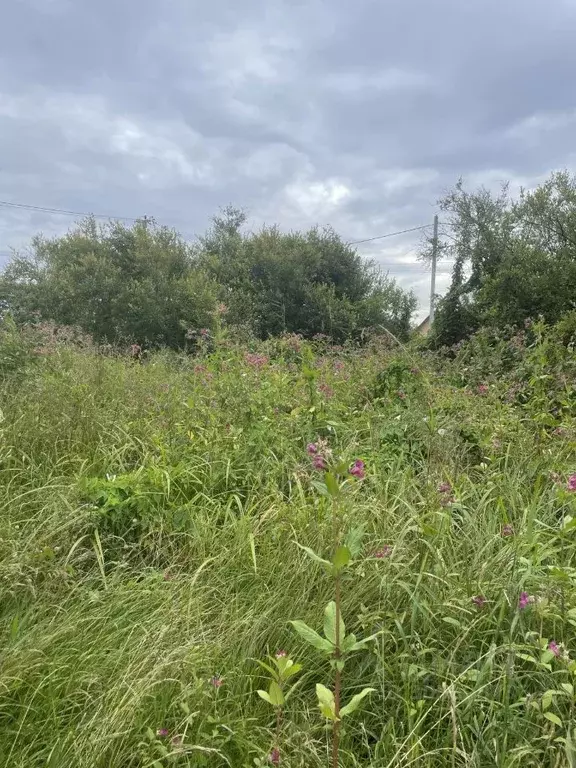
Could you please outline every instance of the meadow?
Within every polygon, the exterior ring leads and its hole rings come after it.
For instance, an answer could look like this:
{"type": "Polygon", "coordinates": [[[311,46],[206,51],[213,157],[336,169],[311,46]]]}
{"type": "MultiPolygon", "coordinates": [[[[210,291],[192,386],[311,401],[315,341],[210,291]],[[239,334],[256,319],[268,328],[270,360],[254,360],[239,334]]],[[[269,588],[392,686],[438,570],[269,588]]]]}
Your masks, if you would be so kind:
{"type": "Polygon", "coordinates": [[[334,719],[317,683],[332,692],[337,671],[343,703],[371,688],[337,727],[341,767],[537,766],[576,767],[574,677],[576,673],[575,418],[572,359],[540,328],[488,348],[481,338],[444,358],[379,337],[360,348],[290,337],[257,343],[218,338],[189,355],[158,351],[138,360],[128,354],[52,337],[49,344],[32,346],[12,331],[2,337],[0,360],[0,765],[12,768],[153,768],[200,766],[332,766],[334,719]],[[358,645],[341,670],[328,645],[336,579],[341,615],[358,645]],[[277,700],[267,678],[293,660],[296,666],[277,700]],[[347,561],[333,567],[337,547],[347,561]],[[256,691],[272,691],[272,704],[256,691]],[[320,635],[305,633],[301,621],[320,635]]]}

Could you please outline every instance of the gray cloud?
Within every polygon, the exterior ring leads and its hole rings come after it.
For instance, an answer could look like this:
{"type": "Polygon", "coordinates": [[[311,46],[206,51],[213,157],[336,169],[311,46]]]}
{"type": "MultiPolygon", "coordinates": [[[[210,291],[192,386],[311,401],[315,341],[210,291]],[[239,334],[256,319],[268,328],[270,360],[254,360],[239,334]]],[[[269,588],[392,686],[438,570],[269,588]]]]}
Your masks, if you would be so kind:
{"type": "MultiPolygon", "coordinates": [[[[253,227],[268,221],[291,227],[331,223],[347,238],[359,239],[432,221],[435,199],[462,175],[473,183],[497,184],[502,178],[529,185],[556,167],[576,167],[573,137],[576,120],[575,63],[576,4],[572,0],[481,2],[409,0],[402,2],[327,0],[215,0],[203,4],[182,0],[101,0],[16,0],[4,9],[0,38],[0,135],[2,139],[0,199],[39,205],[131,216],[149,214],[189,235],[203,231],[218,206],[231,202],[248,208],[253,227]]],[[[412,285],[425,306],[429,278],[413,262],[418,235],[360,245],[360,251],[381,261],[406,286],[412,285]]],[[[0,207],[0,257],[11,246],[21,246],[38,229],[53,235],[72,223],[63,217],[0,207]]],[[[439,278],[439,289],[447,287],[447,277],[439,278]]]]}

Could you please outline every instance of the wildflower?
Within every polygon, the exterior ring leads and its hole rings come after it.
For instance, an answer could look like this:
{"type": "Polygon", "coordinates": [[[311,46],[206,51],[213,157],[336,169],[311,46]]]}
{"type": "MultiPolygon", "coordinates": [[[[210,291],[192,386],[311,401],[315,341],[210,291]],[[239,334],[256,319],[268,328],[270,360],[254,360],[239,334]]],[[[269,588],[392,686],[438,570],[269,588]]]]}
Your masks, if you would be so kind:
{"type": "Polygon", "coordinates": [[[318,454],[314,456],[313,462],[313,466],[315,470],[323,471],[327,469],[327,465],[325,460],[322,456],[318,454]]]}
{"type": "Polygon", "coordinates": [[[280,753],[279,749],[275,747],[275,748],[272,749],[268,758],[269,762],[273,765],[279,765],[280,761],[280,753]]]}
{"type": "Polygon", "coordinates": [[[522,591],[519,598],[518,605],[519,609],[522,610],[526,609],[528,606],[534,602],[534,598],[527,593],[527,592],[522,591]]]}
{"type": "Polygon", "coordinates": [[[444,494],[451,493],[452,491],[452,487],[450,483],[451,482],[445,481],[441,483],[440,483],[438,487],[438,492],[444,494]]]}
{"type": "Polygon", "coordinates": [[[501,534],[503,537],[507,537],[515,535],[514,534],[514,530],[513,526],[509,523],[508,523],[504,525],[503,525],[501,530],[501,534]]]}
{"type": "Polygon", "coordinates": [[[561,649],[560,648],[554,640],[550,641],[548,645],[548,650],[552,652],[553,653],[555,657],[559,657],[561,653],[561,649]]]}
{"type": "Polygon", "coordinates": [[[207,328],[204,328],[200,329],[200,334],[202,337],[206,337],[209,335],[209,331],[207,328]]]}
{"type": "Polygon", "coordinates": [[[418,375],[420,372],[420,370],[416,367],[414,367],[410,369],[410,373],[414,375],[418,375]]]}
{"type": "Polygon", "coordinates": [[[363,479],[365,476],[365,465],[363,461],[359,459],[357,459],[349,470],[350,474],[358,478],[359,479],[363,479]]]}
{"type": "Polygon", "coordinates": [[[378,559],[382,559],[390,556],[393,549],[391,545],[384,545],[383,547],[375,552],[373,556],[378,559]]]}
{"type": "Polygon", "coordinates": [[[210,684],[216,689],[219,689],[223,683],[223,681],[221,677],[217,675],[216,675],[209,679],[210,684]]]}
{"type": "Polygon", "coordinates": [[[171,574],[169,570],[166,570],[163,575],[164,582],[165,581],[170,581],[173,579],[173,575],[171,574]]]}
{"type": "Polygon", "coordinates": [[[399,399],[403,400],[406,398],[406,394],[401,390],[400,389],[397,393],[397,395],[399,398],[399,399]]]}
{"type": "Polygon", "coordinates": [[[326,398],[331,398],[334,394],[334,390],[328,385],[324,383],[323,383],[319,385],[319,391],[323,394],[324,394],[326,398]]]}
{"type": "Polygon", "coordinates": [[[281,649],[276,651],[275,656],[278,659],[287,657],[287,653],[285,650],[281,649]]]}
{"type": "Polygon", "coordinates": [[[442,437],[446,435],[447,434],[447,430],[445,428],[441,428],[437,430],[438,435],[442,437]]]}
{"type": "Polygon", "coordinates": [[[157,737],[163,738],[167,737],[169,732],[168,729],[163,727],[164,728],[161,728],[157,729],[156,734],[157,737]]]}
{"type": "Polygon", "coordinates": [[[480,609],[484,607],[486,603],[486,598],[482,595],[479,595],[472,597],[472,602],[480,609]]]}
{"type": "Polygon", "coordinates": [[[487,384],[480,384],[477,389],[478,394],[483,395],[487,394],[489,390],[489,388],[487,384]]]}
{"type": "Polygon", "coordinates": [[[563,437],[567,435],[567,433],[566,429],[561,426],[559,426],[554,429],[552,434],[559,437],[563,437]]]}
{"type": "Polygon", "coordinates": [[[183,742],[183,738],[182,736],[178,734],[171,738],[171,744],[172,746],[177,748],[181,747],[183,742]]]}
{"type": "Polygon", "coordinates": [[[567,483],[567,489],[572,492],[576,491],[576,473],[573,474],[569,476],[567,483]]]}
{"type": "Polygon", "coordinates": [[[315,455],[318,451],[318,447],[317,445],[313,443],[309,443],[306,447],[307,454],[312,456],[315,455]]]}

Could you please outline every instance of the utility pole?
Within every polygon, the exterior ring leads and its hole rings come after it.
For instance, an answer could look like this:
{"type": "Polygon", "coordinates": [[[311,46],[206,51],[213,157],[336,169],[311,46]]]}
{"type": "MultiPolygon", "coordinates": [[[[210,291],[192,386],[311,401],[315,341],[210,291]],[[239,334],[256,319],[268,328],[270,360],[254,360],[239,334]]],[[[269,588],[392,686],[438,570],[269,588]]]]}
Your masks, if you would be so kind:
{"type": "Polygon", "coordinates": [[[438,215],[435,215],[434,218],[432,246],[431,278],[430,299],[429,324],[432,326],[434,320],[435,306],[435,292],[436,270],[438,247],[438,215]]]}

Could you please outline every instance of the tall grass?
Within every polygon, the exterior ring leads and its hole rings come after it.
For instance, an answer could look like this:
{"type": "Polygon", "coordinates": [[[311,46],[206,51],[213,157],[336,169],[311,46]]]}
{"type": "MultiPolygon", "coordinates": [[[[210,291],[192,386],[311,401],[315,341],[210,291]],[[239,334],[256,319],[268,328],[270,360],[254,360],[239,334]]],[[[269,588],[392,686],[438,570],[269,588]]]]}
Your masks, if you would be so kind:
{"type": "Polygon", "coordinates": [[[564,484],[574,465],[573,423],[566,419],[562,433],[544,432],[529,412],[503,402],[497,382],[485,393],[453,384],[411,353],[376,350],[305,353],[295,345],[271,343],[250,357],[231,346],[195,359],[159,354],[141,364],[93,351],[62,348],[5,377],[1,389],[0,506],[0,764],[16,768],[138,768],[149,766],[252,766],[267,763],[275,717],[255,693],[263,678],[256,661],[282,647],[305,666],[287,703],[282,727],[281,765],[306,768],[329,765],[330,732],[317,709],[313,687],[331,678],[327,659],[303,644],[288,623],[299,618],[319,630],[332,587],[321,566],[309,560],[295,542],[329,553],[332,537],[329,505],[316,491],[306,444],[322,436],[347,462],[361,456],[368,469],[344,514],[348,527],[364,527],[364,560],[344,582],[342,608],[349,630],[361,636],[378,633],[369,653],[355,655],[345,671],[343,699],[368,686],[377,689],[341,730],[341,766],[573,766],[574,667],[565,654],[575,655],[576,606],[574,529],[565,523],[576,502],[564,484]],[[523,610],[518,604],[523,591],[532,598],[523,610]],[[559,657],[546,649],[552,640],[561,648],[559,657]],[[373,557],[387,545],[391,554],[373,557]]]}

